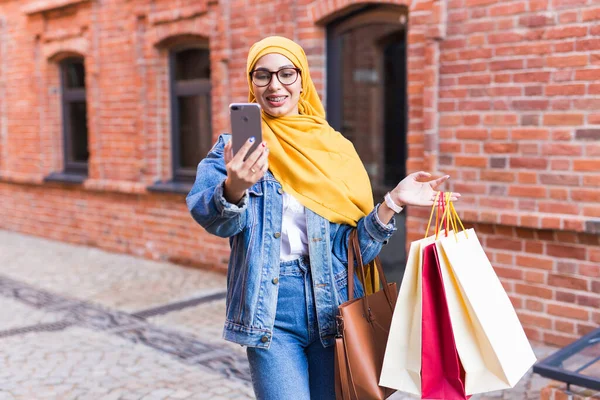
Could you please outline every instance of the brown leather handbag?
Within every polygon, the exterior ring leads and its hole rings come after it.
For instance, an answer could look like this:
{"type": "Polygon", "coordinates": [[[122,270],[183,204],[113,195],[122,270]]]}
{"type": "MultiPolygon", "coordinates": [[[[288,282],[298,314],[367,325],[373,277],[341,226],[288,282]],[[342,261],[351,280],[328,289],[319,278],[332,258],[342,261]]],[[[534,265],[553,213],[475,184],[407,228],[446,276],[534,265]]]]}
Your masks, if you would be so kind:
{"type": "Polygon", "coordinates": [[[385,399],[395,392],[395,390],[378,386],[392,317],[397,297],[397,290],[395,282],[388,284],[378,257],[374,260],[383,288],[365,297],[354,298],[354,261],[356,257],[358,272],[362,282],[366,282],[364,267],[356,230],[353,230],[350,236],[348,248],[348,301],[339,306],[339,314],[337,318],[337,331],[335,347],[335,374],[336,396],[338,400],[375,400],[385,399]]]}

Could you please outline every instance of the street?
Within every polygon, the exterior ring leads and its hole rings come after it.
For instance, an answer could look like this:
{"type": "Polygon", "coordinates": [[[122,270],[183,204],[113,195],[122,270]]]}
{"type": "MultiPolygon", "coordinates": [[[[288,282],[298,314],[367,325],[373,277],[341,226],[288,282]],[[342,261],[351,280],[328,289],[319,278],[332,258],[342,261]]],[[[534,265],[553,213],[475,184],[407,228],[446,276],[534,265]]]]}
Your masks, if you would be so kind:
{"type": "MultiPolygon", "coordinates": [[[[244,348],[220,339],[225,312],[225,275],[142,259],[127,255],[108,253],[98,249],[72,245],[0,230],[0,400],[69,399],[109,400],[208,399],[253,399],[244,348]]],[[[539,398],[539,390],[549,382],[530,373],[514,389],[476,397],[483,398],[530,399],[539,398]]],[[[538,355],[544,356],[553,349],[536,345],[538,355]]],[[[396,393],[391,399],[411,398],[396,393]]]]}

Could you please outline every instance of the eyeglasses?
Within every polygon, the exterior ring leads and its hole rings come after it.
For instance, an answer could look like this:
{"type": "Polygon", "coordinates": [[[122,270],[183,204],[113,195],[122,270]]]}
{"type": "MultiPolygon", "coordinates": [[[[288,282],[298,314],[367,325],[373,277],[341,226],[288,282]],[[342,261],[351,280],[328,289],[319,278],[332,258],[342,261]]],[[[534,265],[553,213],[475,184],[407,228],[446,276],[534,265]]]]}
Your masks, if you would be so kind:
{"type": "Polygon", "coordinates": [[[250,76],[253,83],[258,87],[263,87],[268,86],[271,82],[272,78],[275,73],[279,82],[283,85],[290,85],[296,82],[298,78],[299,74],[301,70],[297,68],[286,68],[288,67],[277,70],[279,71],[269,71],[265,69],[261,69],[255,70],[250,72],[250,76]]]}

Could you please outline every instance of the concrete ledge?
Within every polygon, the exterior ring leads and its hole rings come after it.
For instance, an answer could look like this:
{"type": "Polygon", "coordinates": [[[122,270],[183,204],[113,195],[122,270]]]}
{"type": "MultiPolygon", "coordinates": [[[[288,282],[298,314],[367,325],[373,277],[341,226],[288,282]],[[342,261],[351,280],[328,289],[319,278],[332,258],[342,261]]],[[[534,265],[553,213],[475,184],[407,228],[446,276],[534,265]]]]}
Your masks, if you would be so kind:
{"type": "Polygon", "coordinates": [[[501,210],[480,208],[476,210],[457,210],[462,220],[467,222],[486,223],[511,226],[515,226],[523,228],[544,229],[588,233],[595,234],[600,232],[600,218],[596,218],[578,215],[515,211],[511,210],[501,210]]]}
{"type": "Polygon", "coordinates": [[[103,179],[87,179],[84,184],[84,188],[91,191],[108,192],[112,192],[130,194],[143,194],[147,193],[145,184],[141,182],[127,181],[123,181],[103,179]]]}
{"type": "Polygon", "coordinates": [[[188,19],[208,13],[208,5],[206,1],[195,2],[190,2],[190,5],[182,7],[175,7],[171,10],[149,13],[148,20],[151,25],[156,25],[184,19],[188,19]]]}

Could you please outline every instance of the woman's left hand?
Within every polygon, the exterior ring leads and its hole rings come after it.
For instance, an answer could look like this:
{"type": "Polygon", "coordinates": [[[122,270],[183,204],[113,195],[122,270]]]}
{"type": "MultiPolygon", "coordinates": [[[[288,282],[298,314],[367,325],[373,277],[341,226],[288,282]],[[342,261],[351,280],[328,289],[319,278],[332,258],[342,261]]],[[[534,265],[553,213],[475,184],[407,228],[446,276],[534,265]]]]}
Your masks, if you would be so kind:
{"type": "MultiPolygon", "coordinates": [[[[401,206],[409,205],[422,206],[430,206],[434,204],[438,188],[449,178],[448,174],[437,179],[424,182],[417,181],[420,179],[430,178],[431,174],[421,171],[409,175],[400,182],[390,193],[391,197],[395,203],[401,206]]],[[[461,197],[460,193],[451,193],[451,201],[456,201],[461,197]]]]}

